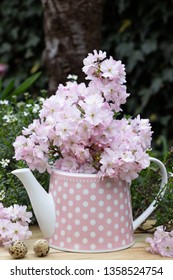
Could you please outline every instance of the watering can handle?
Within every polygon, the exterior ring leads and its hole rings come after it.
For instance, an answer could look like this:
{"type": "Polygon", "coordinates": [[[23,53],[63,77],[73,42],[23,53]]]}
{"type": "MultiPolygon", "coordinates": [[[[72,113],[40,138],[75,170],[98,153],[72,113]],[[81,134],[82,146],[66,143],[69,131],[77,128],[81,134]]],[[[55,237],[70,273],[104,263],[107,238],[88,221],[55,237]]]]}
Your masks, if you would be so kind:
{"type": "MultiPolygon", "coordinates": [[[[155,158],[151,157],[150,156],[150,161],[156,163],[159,167],[161,172],[162,178],[161,185],[158,193],[162,198],[164,194],[166,189],[165,186],[166,185],[168,180],[167,176],[167,172],[165,167],[163,163],[159,160],[155,158]]],[[[156,198],[143,213],[137,218],[133,221],[133,230],[136,230],[138,226],[142,224],[149,216],[155,209],[157,207],[156,204],[156,198]]]]}

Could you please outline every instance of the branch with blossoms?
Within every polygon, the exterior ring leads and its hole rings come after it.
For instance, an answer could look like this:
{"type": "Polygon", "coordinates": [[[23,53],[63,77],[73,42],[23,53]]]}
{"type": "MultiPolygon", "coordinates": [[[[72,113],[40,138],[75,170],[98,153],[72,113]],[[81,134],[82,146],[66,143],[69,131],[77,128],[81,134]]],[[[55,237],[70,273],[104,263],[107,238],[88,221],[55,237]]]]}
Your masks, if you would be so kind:
{"type": "Polygon", "coordinates": [[[51,172],[52,167],[68,172],[79,173],[91,173],[98,174],[99,177],[107,177],[125,181],[129,183],[136,178],[141,170],[149,166],[149,157],[147,152],[151,146],[151,139],[152,133],[150,124],[148,119],[141,119],[139,115],[134,119],[130,117],[128,118],[117,119],[116,116],[122,111],[121,105],[125,103],[128,96],[127,90],[125,85],[126,81],[126,76],[125,67],[120,60],[115,60],[111,57],[107,57],[106,52],[98,51],[94,50],[93,54],[90,52],[83,62],[84,64],[82,71],[86,74],[86,78],[90,82],[87,84],[68,81],[65,86],[60,84],[55,94],[48,99],[44,100],[42,108],[39,113],[39,119],[35,119],[28,127],[23,129],[22,134],[16,138],[14,144],[16,160],[24,160],[32,171],[36,169],[41,173],[46,171],[51,172]]]}

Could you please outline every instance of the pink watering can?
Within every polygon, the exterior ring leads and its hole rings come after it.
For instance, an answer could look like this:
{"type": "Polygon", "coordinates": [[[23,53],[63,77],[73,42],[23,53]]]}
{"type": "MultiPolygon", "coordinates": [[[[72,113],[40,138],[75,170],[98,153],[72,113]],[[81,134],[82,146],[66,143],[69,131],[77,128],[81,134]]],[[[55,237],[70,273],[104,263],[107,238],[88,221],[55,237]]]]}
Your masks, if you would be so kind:
{"type": "MultiPolygon", "coordinates": [[[[14,170],[13,173],[21,180],[25,187],[29,196],[39,225],[44,237],[48,240],[50,247],[60,250],[78,252],[105,252],[121,250],[129,247],[133,245],[135,241],[134,236],[134,230],[147,219],[156,207],[156,199],[150,205],[137,219],[133,221],[131,202],[130,187],[128,183],[121,181],[117,183],[112,179],[99,179],[97,175],[91,174],[84,174],[70,173],[57,170],[53,170],[50,177],[49,194],[44,190],[28,168],[14,170]]],[[[167,182],[167,173],[165,167],[162,162],[154,158],[149,159],[158,165],[160,169],[162,178],[159,192],[163,197],[165,190],[165,185],[167,182]]]]}

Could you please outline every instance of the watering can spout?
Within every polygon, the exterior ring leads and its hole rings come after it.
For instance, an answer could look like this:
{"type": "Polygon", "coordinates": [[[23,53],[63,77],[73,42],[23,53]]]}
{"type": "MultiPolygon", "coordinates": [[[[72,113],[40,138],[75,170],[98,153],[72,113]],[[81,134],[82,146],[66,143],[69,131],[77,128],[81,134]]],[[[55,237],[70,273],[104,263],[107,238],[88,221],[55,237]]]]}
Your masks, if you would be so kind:
{"type": "Polygon", "coordinates": [[[37,221],[42,232],[45,238],[46,237],[50,237],[54,233],[55,227],[55,208],[52,196],[46,192],[42,186],[41,186],[32,173],[29,168],[25,168],[21,169],[17,169],[11,172],[15,175],[21,180],[27,192],[31,202],[37,221]]]}

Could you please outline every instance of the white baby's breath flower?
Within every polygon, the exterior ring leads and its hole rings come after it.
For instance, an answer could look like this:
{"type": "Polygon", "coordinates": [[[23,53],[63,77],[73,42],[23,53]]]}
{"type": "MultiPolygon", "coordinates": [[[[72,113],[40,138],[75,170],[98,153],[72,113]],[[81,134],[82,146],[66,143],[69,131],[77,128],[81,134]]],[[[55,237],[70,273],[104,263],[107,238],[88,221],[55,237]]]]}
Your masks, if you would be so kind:
{"type": "Polygon", "coordinates": [[[40,107],[38,104],[35,104],[32,111],[33,113],[37,113],[39,111],[40,107]]]}
{"type": "Polygon", "coordinates": [[[7,165],[8,167],[8,165],[10,161],[11,160],[2,158],[0,162],[1,165],[4,169],[7,165]]]}
{"type": "Polygon", "coordinates": [[[10,120],[10,115],[4,115],[3,118],[4,121],[9,122],[10,120]]]}
{"type": "Polygon", "coordinates": [[[30,96],[29,95],[29,92],[25,92],[24,95],[26,97],[30,96]]]}
{"type": "Polygon", "coordinates": [[[73,75],[69,74],[67,77],[67,79],[76,81],[78,77],[77,75],[73,75]]]}
{"type": "Polygon", "coordinates": [[[17,121],[17,119],[14,115],[10,114],[6,115],[5,116],[4,114],[3,119],[6,123],[12,123],[16,121],[17,121]]]}
{"type": "Polygon", "coordinates": [[[8,105],[9,101],[7,100],[0,100],[0,105],[8,105]]]}
{"type": "Polygon", "coordinates": [[[0,201],[2,201],[5,197],[5,192],[6,191],[2,190],[0,192],[0,201]]]}
{"type": "Polygon", "coordinates": [[[39,103],[44,104],[42,103],[46,100],[42,97],[39,97],[38,99],[39,103]]]}
{"type": "Polygon", "coordinates": [[[22,102],[18,102],[17,105],[18,109],[19,108],[25,104],[25,103],[21,101],[22,102]]]}

